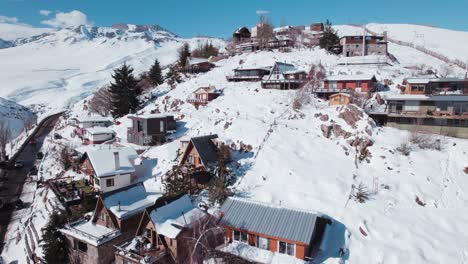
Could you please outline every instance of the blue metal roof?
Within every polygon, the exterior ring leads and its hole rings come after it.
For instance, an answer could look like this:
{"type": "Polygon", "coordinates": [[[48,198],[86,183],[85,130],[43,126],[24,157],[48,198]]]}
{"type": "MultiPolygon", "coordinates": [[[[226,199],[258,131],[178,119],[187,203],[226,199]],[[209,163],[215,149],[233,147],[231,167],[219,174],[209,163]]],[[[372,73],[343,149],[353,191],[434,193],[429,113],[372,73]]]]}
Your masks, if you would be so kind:
{"type": "Polygon", "coordinates": [[[276,207],[250,201],[228,198],[222,206],[220,210],[224,213],[221,222],[223,225],[267,235],[281,239],[299,242],[307,245],[311,242],[315,229],[317,215],[313,213],[299,210],[281,207],[276,207]]]}

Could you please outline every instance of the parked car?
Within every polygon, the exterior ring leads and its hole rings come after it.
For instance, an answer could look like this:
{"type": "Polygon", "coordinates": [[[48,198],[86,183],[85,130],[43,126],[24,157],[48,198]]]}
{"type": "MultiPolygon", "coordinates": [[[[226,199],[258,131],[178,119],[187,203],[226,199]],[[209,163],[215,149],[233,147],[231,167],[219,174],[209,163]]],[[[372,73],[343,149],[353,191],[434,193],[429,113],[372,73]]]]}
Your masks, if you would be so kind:
{"type": "Polygon", "coordinates": [[[22,200],[21,199],[17,199],[19,200],[15,201],[15,207],[16,209],[20,209],[24,208],[24,204],[22,200]]]}
{"type": "Polygon", "coordinates": [[[36,166],[34,165],[29,171],[30,174],[33,175],[37,175],[37,173],[38,171],[36,166]]]}
{"type": "Polygon", "coordinates": [[[43,159],[44,155],[42,152],[38,152],[36,155],[37,159],[39,160],[43,159]]]}
{"type": "Polygon", "coordinates": [[[15,160],[14,167],[14,168],[18,168],[17,169],[25,167],[24,166],[24,162],[21,160],[17,160],[16,162],[15,160]]]}
{"type": "Polygon", "coordinates": [[[33,145],[37,144],[37,142],[35,138],[32,138],[29,142],[29,144],[33,145]]]}
{"type": "Polygon", "coordinates": [[[62,139],[62,136],[60,134],[56,133],[54,133],[54,139],[62,139]]]}

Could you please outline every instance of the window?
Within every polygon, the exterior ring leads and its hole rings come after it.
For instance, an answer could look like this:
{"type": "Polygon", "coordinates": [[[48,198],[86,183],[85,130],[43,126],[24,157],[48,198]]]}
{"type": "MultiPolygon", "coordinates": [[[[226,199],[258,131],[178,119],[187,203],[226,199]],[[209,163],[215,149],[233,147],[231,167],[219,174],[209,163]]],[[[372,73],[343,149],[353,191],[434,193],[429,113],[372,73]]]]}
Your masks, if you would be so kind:
{"type": "Polygon", "coordinates": [[[160,123],[160,132],[164,132],[165,131],[164,126],[164,121],[161,120],[160,123]]]}
{"type": "Polygon", "coordinates": [[[267,238],[257,236],[257,240],[256,244],[258,248],[266,250],[267,250],[271,249],[269,248],[270,240],[267,238]]]}
{"type": "Polygon", "coordinates": [[[99,186],[100,185],[100,181],[98,177],[96,176],[94,176],[94,181],[96,186],[97,184],[99,186]]]}
{"type": "Polygon", "coordinates": [[[418,89],[419,92],[423,92],[425,90],[425,86],[424,85],[420,85],[419,84],[418,89]]]}
{"type": "Polygon", "coordinates": [[[233,233],[233,239],[234,241],[238,241],[247,243],[248,241],[248,236],[247,232],[240,231],[234,230],[233,233]]]}
{"type": "Polygon", "coordinates": [[[84,252],[87,252],[87,244],[75,239],[74,240],[74,249],[77,250],[84,252]]]}
{"type": "Polygon", "coordinates": [[[106,187],[110,187],[114,186],[114,179],[113,178],[111,179],[107,179],[106,182],[106,187]]]}
{"type": "Polygon", "coordinates": [[[105,213],[102,213],[101,216],[101,220],[104,221],[105,221],[105,215],[106,217],[105,213]]]}
{"type": "Polygon", "coordinates": [[[361,87],[361,81],[356,81],[356,87],[361,87]]]}
{"type": "Polygon", "coordinates": [[[278,252],[284,254],[285,254],[293,256],[295,255],[294,253],[295,245],[293,244],[281,241],[279,241],[279,245],[278,252]]]}
{"type": "Polygon", "coordinates": [[[417,91],[418,90],[418,86],[414,85],[411,86],[411,91],[417,91]]]}
{"type": "Polygon", "coordinates": [[[143,131],[143,122],[139,120],[137,122],[137,132],[139,132],[143,131]]]}

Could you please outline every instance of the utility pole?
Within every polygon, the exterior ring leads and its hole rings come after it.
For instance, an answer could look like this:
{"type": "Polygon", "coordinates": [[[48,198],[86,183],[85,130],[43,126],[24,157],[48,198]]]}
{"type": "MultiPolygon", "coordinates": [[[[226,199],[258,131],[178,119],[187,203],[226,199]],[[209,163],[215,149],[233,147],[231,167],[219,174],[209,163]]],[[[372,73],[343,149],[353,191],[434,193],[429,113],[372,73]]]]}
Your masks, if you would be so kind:
{"type": "Polygon", "coordinates": [[[367,24],[363,23],[363,41],[362,56],[365,56],[366,54],[366,25],[367,24]]]}

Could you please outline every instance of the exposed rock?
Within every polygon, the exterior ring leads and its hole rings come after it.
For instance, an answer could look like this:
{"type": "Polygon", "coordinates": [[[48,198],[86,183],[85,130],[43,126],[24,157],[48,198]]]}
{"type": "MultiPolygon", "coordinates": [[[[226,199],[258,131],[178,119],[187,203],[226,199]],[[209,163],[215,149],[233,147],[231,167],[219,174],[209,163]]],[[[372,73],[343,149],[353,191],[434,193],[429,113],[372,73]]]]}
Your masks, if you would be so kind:
{"type": "Polygon", "coordinates": [[[323,114],[325,115],[322,115],[318,118],[322,121],[328,121],[329,117],[327,114],[323,114]]]}
{"type": "Polygon", "coordinates": [[[347,124],[354,128],[356,128],[356,124],[363,116],[363,114],[361,110],[357,107],[353,105],[348,105],[340,112],[339,117],[345,120],[347,124]]]}
{"type": "Polygon", "coordinates": [[[321,116],[323,115],[320,113],[315,113],[314,116],[316,118],[320,117],[321,116]]]}
{"type": "Polygon", "coordinates": [[[348,132],[341,128],[341,126],[337,124],[333,124],[332,127],[332,131],[335,137],[339,137],[341,136],[346,139],[350,137],[351,135],[352,134],[348,132]]]}
{"type": "Polygon", "coordinates": [[[322,132],[324,137],[329,138],[330,136],[332,127],[328,125],[324,124],[322,124],[320,128],[321,128],[322,132]]]}

